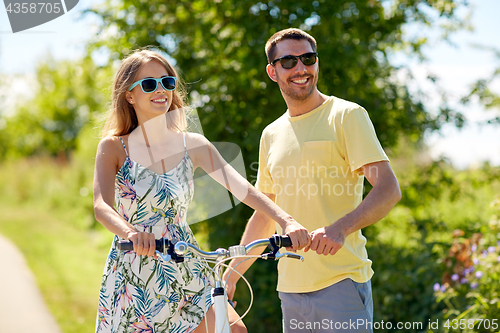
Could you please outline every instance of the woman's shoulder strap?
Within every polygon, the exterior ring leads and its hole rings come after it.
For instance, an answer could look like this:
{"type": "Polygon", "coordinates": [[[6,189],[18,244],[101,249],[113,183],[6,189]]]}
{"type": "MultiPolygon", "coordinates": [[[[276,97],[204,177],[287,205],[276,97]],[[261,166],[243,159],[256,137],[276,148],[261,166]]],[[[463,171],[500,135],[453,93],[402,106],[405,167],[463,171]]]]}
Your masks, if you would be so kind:
{"type": "Polygon", "coordinates": [[[120,137],[118,137],[120,140],[125,151],[127,157],[129,157],[128,154],[125,144],[122,138],[120,137]]]}
{"type": "Polygon", "coordinates": [[[186,138],[186,134],[184,131],[183,134],[183,138],[185,153],[187,154],[186,138]]]}

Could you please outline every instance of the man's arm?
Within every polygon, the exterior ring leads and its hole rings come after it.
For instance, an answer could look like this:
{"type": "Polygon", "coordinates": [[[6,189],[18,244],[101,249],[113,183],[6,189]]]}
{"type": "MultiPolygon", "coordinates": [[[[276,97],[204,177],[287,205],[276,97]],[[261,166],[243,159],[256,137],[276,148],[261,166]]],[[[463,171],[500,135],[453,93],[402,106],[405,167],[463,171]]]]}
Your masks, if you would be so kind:
{"type": "Polygon", "coordinates": [[[401,194],[398,182],[388,161],[382,161],[364,165],[362,168],[364,175],[373,187],[366,197],[357,208],[334,223],[329,226],[317,229],[311,233],[312,239],[311,245],[303,250],[307,252],[310,249],[324,255],[335,254],[343,245],[346,237],[350,234],[358,230],[373,224],[385,217],[401,198],[401,194]]]}
{"type": "MultiPolygon", "coordinates": [[[[240,244],[246,245],[257,239],[268,238],[275,233],[275,225],[273,220],[264,214],[259,212],[255,211],[249,220],[244,231],[240,244]]],[[[228,268],[224,274],[223,279],[225,282],[228,277],[226,288],[228,298],[232,300],[236,288],[236,284],[240,277],[236,272],[231,274],[231,269],[228,268]]],[[[238,265],[236,269],[239,273],[244,274],[257,258],[251,258],[238,265]]],[[[264,251],[265,247],[260,247],[251,251],[249,254],[254,255],[259,255],[264,251]]],[[[229,267],[233,268],[244,259],[234,259],[230,262],[229,267]]],[[[275,198],[275,194],[269,194],[263,193],[267,196],[274,202],[275,198]]]]}

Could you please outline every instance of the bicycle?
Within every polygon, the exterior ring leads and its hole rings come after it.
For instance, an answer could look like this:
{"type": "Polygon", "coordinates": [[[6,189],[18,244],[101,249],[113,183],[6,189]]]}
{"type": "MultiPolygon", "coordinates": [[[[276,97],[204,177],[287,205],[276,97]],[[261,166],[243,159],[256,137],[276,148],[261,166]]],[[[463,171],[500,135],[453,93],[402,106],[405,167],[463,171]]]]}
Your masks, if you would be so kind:
{"type": "MultiPolygon", "coordinates": [[[[223,262],[237,258],[259,258],[265,260],[278,260],[285,257],[302,260],[303,262],[303,257],[294,253],[280,253],[279,249],[283,247],[291,247],[292,244],[289,236],[284,236],[275,234],[269,238],[256,240],[246,245],[237,245],[229,247],[228,249],[220,248],[215,251],[206,252],[189,243],[175,239],[168,240],[164,238],[156,240],[156,251],[160,258],[165,261],[173,261],[177,263],[192,259],[202,259],[215,264],[211,270],[211,274],[214,278],[214,286],[212,294],[215,317],[215,333],[231,333],[230,325],[227,314],[227,306],[228,302],[224,285],[221,279],[223,266],[227,266],[223,262]],[[247,255],[251,250],[266,245],[270,248],[270,252],[259,255],[247,255]],[[188,257],[189,253],[194,254],[196,257],[188,257]]],[[[118,249],[124,251],[133,251],[133,244],[131,241],[119,241],[118,245],[118,249]]],[[[248,281],[237,271],[233,269],[233,272],[239,274],[249,287],[251,301],[248,308],[239,320],[241,320],[249,311],[253,302],[253,295],[251,287],[248,281]]],[[[205,323],[208,332],[208,324],[205,319],[205,323]]]]}

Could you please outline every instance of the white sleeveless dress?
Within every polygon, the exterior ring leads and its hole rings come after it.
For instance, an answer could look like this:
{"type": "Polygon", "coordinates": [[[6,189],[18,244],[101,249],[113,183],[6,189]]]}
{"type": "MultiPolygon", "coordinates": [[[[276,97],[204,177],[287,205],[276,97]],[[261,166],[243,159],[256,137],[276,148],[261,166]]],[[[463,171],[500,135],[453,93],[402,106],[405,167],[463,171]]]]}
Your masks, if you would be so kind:
{"type": "MultiPolygon", "coordinates": [[[[161,259],[137,255],[132,251],[123,252],[116,248],[119,237],[115,236],[105,265],[99,297],[99,304],[96,325],[96,333],[161,333],[192,332],[200,323],[212,303],[211,288],[205,288],[209,279],[209,268],[204,261],[192,259],[183,263],[165,262],[161,259]]],[[[185,155],[178,165],[164,174],[158,174],[141,165],[130,158],[121,138],[127,157],[116,176],[115,185],[115,199],[116,209],[120,215],[138,230],[155,234],[155,238],[174,238],[197,245],[193,234],[186,221],[186,212],[194,194],[193,175],[193,164],[187,152],[184,139],[185,155]]]]}

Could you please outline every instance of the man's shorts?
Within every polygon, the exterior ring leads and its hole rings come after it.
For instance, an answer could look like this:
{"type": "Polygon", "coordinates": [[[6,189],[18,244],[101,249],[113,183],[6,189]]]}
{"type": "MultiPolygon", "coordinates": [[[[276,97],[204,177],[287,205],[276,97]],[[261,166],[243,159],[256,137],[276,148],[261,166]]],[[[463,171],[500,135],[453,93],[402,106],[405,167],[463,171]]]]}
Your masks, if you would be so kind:
{"type": "Polygon", "coordinates": [[[371,282],[361,283],[357,283],[348,278],[326,288],[316,291],[308,293],[290,293],[278,292],[282,303],[283,319],[283,333],[322,333],[343,332],[369,333],[373,332],[373,303],[371,286],[371,282]]]}

